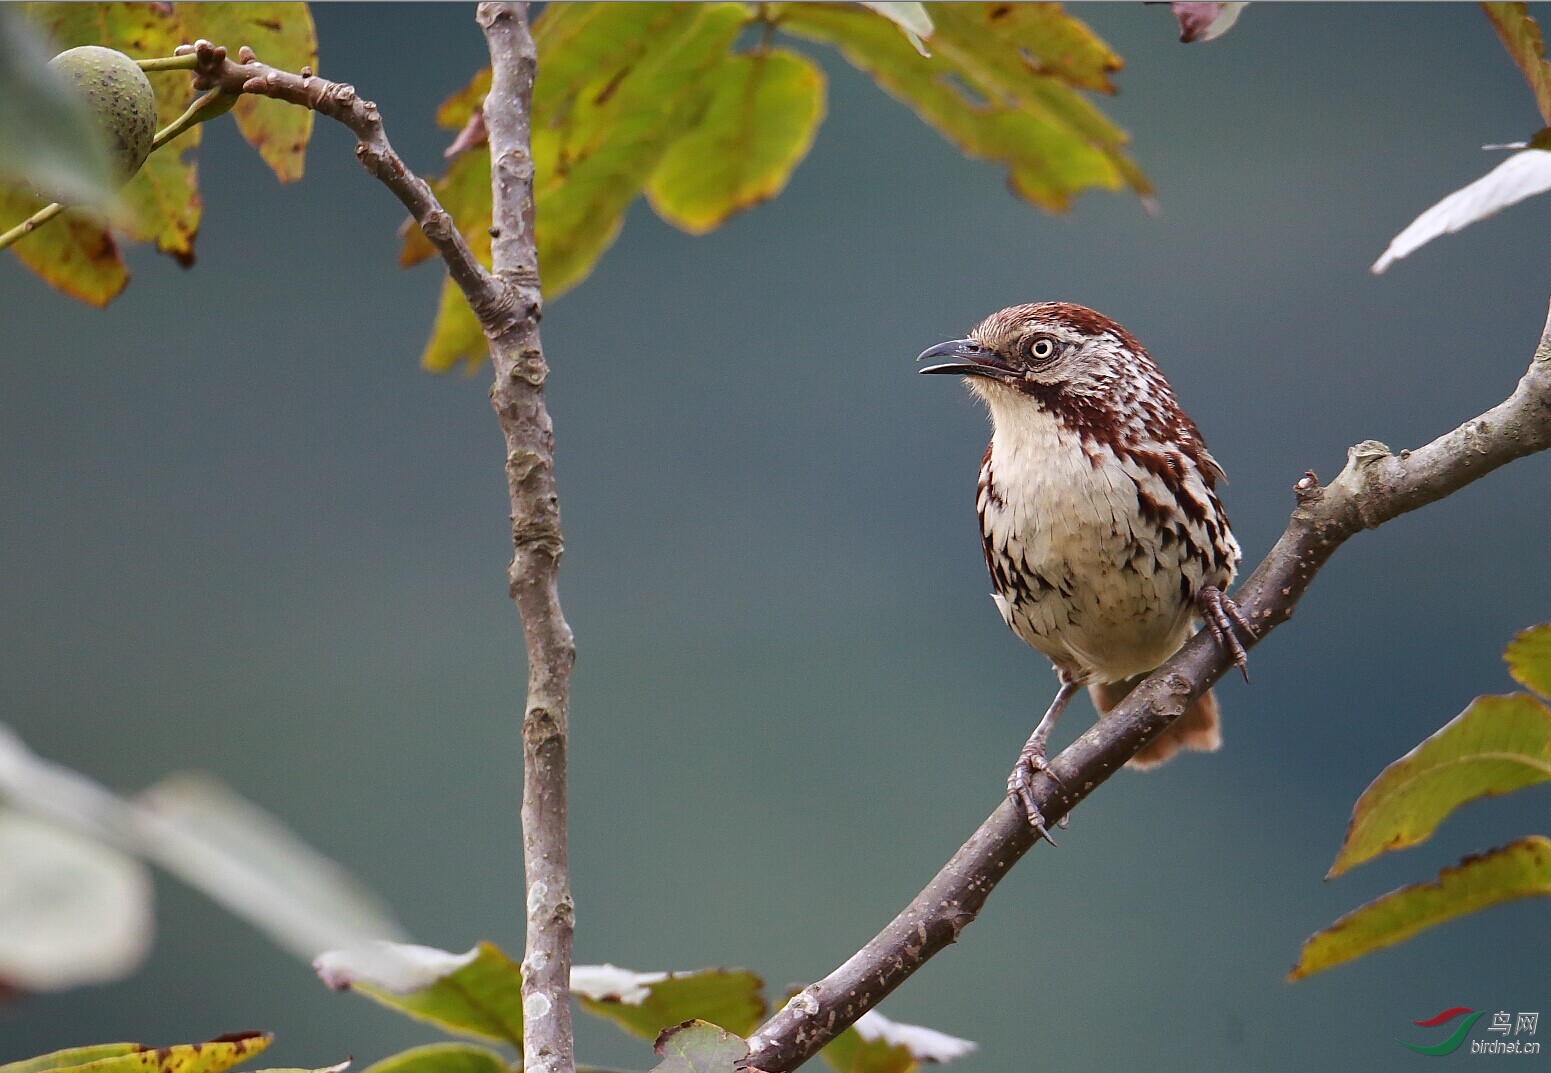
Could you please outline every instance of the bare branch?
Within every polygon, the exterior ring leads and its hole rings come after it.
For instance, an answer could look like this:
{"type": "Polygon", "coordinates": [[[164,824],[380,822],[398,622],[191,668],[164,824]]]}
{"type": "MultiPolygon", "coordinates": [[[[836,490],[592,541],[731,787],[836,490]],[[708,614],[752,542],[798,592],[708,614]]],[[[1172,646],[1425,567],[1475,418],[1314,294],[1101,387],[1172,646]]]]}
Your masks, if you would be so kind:
{"type": "Polygon", "coordinates": [[[298,75],[261,63],[246,45],[239,50],[239,63],[229,59],[225,47],[202,40],[176,49],[177,55],[195,57],[194,79],[197,90],[217,89],[232,95],[247,93],[275,99],[308,108],[341,123],[357,135],[356,156],[367,170],[385,184],[411,214],[444,261],[454,281],[464,293],[482,324],[504,323],[510,319],[504,290],[478,262],[452,219],[426,183],[408,168],[388,141],[376,104],[359,96],[353,86],[320,78],[306,68],[298,75]]]}
{"type": "Polygon", "coordinates": [[[490,396],[504,436],[514,549],[508,587],[522,617],[528,668],[528,687],[523,719],[524,779],[522,810],[527,929],[522,988],[525,1025],[523,1067],[533,1073],[575,1073],[569,985],[572,957],[573,905],[569,887],[566,778],[568,701],[575,647],[558,598],[557,573],[563,548],[553,463],[553,431],[542,391],[547,372],[539,335],[541,302],[535,242],[530,110],[537,58],[524,3],[485,3],[477,11],[493,63],[492,87],[483,109],[492,157],[493,268],[485,271],[428,185],[407,167],[388,142],[376,106],[347,85],[316,77],[308,69],[294,75],[261,63],[246,46],[233,63],[222,48],[203,40],[178,52],[195,56],[196,88],[263,95],[306,107],[341,122],[357,135],[357,159],[396,195],[440,254],[485,331],[495,376],[490,396]]]}
{"type": "MultiPolygon", "coordinates": [[[[1356,533],[1443,498],[1506,463],[1551,446],[1551,321],[1550,317],[1532,362],[1513,393],[1502,403],[1421,448],[1394,455],[1384,445],[1368,440],[1350,449],[1345,469],[1323,489],[1311,471],[1294,488],[1298,503],[1283,536],[1238,593],[1237,604],[1257,629],[1257,641],[1289,618],[1314,575],[1341,544],[1356,533]]],[[[826,978],[802,990],[750,1038],[749,1067],[774,1073],[794,1070],[899,985],[972,923],[995,885],[1035,842],[1034,831],[1005,799],[921,893],[870,942],[826,978]]],[[[1184,711],[1232,665],[1217,644],[1203,631],[1051,763],[1060,784],[1042,776],[1033,790],[1040,810],[1050,824],[1060,819],[1184,711]]]]}
{"type": "Polygon", "coordinates": [[[530,144],[532,90],[537,68],[537,51],[528,28],[526,3],[482,3],[476,17],[486,36],[492,63],[492,86],[483,108],[492,160],[493,208],[493,268],[513,315],[506,324],[484,321],[495,377],[491,397],[504,437],[515,552],[510,569],[510,592],[522,615],[529,668],[527,700],[522,728],[524,747],[523,837],[525,858],[527,926],[522,988],[525,1025],[523,1067],[531,1073],[574,1073],[574,1056],[569,988],[572,959],[573,911],[568,872],[566,778],[569,686],[576,650],[558,598],[557,573],[563,548],[553,461],[553,432],[542,389],[548,372],[539,337],[541,302],[534,231],[533,166],[530,144]]]}

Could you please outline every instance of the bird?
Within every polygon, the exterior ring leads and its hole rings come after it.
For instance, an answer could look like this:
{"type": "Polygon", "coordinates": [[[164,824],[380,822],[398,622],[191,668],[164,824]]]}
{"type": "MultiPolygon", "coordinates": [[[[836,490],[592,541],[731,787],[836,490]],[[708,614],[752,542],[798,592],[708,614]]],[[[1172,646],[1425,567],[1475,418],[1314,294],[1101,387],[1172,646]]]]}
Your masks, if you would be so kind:
{"type": "MultiPolygon", "coordinates": [[[[993,431],[980,466],[976,506],[993,601],[1011,631],[1053,663],[1059,690],[1020,753],[1007,783],[1007,794],[1040,836],[1051,839],[1031,789],[1035,773],[1050,773],[1046,752],[1050,732],[1075,691],[1086,685],[1101,718],[1183,645],[1203,620],[1222,649],[1244,673],[1247,659],[1239,634],[1254,640],[1254,630],[1225,592],[1235,575],[1242,553],[1216,489],[1226,478],[1159,368],[1139,341],[1113,319],[1073,302],[1047,301],[1010,307],[986,316],[965,338],[949,340],[923,351],[921,374],[958,374],[988,410],[993,431]]],[[[1129,761],[1134,769],[1152,768],[1184,749],[1214,751],[1221,743],[1218,701],[1210,690],[1129,761]]]]}

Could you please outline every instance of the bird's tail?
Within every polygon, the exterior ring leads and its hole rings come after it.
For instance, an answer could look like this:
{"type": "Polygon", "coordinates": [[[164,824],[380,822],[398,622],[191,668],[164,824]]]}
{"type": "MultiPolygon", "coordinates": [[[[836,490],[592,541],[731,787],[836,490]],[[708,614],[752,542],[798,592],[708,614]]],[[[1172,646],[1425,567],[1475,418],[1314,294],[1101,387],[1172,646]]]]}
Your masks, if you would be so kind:
{"type": "MultiPolygon", "coordinates": [[[[1209,690],[1169,727],[1134,756],[1127,766],[1136,770],[1147,770],[1162,764],[1181,750],[1216,751],[1221,745],[1220,712],[1215,693],[1209,690]]],[[[1113,683],[1091,685],[1089,689],[1092,700],[1101,717],[1113,709],[1145,676],[1137,677],[1113,683]]]]}

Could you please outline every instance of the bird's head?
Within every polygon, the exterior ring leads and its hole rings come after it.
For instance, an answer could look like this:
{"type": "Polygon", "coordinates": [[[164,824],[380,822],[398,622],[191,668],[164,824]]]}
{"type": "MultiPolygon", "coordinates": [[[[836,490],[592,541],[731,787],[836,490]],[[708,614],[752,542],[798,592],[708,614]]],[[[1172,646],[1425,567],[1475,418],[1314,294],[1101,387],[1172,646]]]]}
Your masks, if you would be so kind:
{"type": "Polygon", "coordinates": [[[922,353],[917,360],[937,359],[935,363],[918,370],[923,373],[956,373],[968,377],[970,386],[983,396],[996,386],[1041,398],[1054,389],[1081,395],[1108,395],[1120,378],[1157,371],[1139,342],[1116,322],[1084,306],[1061,302],[1045,302],[1009,307],[987,317],[965,337],[938,344],[922,353]]]}
{"type": "Polygon", "coordinates": [[[988,407],[997,423],[1033,407],[1053,415],[1086,436],[1133,422],[1137,432],[1158,435],[1177,427],[1183,419],[1170,387],[1140,343],[1118,323],[1086,307],[1066,302],[1044,302],[1006,308],[987,317],[964,338],[943,342],[923,352],[917,360],[933,362],[919,372],[959,374],[988,407]]]}

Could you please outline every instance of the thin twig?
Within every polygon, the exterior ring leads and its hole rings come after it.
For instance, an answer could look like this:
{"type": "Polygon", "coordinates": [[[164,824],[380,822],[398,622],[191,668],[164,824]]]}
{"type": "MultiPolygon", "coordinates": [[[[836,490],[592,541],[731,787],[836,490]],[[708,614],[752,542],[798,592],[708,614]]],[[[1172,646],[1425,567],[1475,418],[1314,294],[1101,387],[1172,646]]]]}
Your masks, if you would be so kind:
{"type": "MultiPolygon", "coordinates": [[[[1514,459],[1551,447],[1551,321],[1550,317],[1529,368],[1506,401],[1419,449],[1393,454],[1382,444],[1368,440],[1350,449],[1345,469],[1323,489],[1311,471],[1293,488],[1298,502],[1283,536],[1237,594],[1238,605],[1257,630],[1256,642],[1289,618],[1310,581],[1337,548],[1352,535],[1440,499],[1514,459]]],[[[749,1067],[774,1073],[793,1070],[884,998],[973,922],[996,883],[1035,844],[1035,833],[1005,799],[914,901],[871,941],[826,978],[802,990],[750,1037],[749,1067]]],[[[1195,637],[1103,719],[1078,738],[1050,765],[1061,784],[1042,776],[1035,788],[1036,802],[1049,823],[1059,820],[1177,717],[1232,665],[1204,631],[1195,637]]]]}
{"type": "Polygon", "coordinates": [[[509,321],[507,291],[477,261],[452,219],[426,184],[407,167],[388,141],[376,104],[359,96],[353,86],[320,78],[306,68],[296,75],[260,62],[249,47],[240,48],[237,63],[228,57],[226,48],[202,40],[175,50],[178,56],[196,56],[194,77],[197,90],[220,89],[229,94],[248,93],[284,101],[316,111],[345,125],[357,136],[356,156],[367,170],[387,186],[411,214],[442,259],[482,325],[505,324],[509,321]]]}
{"type": "Polygon", "coordinates": [[[557,573],[563,547],[553,462],[553,431],[542,388],[548,372],[538,335],[541,302],[534,228],[533,163],[530,145],[532,91],[537,70],[537,49],[530,34],[525,3],[481,3],[476,17],[486,36],[492,67],[492,85],[483,107],[492,161],[493,272],[507,295],[508,323],[484,322],[495,375],[491,396],[505,440],[514,547],[509,590],[522,615],[529,667],[527,703],[523,720],[524,768],[522,823],[526,876],[527,931],[523,963],[524,1069],[532,1073],[572,1073],[575,1067],[569,989],[572,955],[573,911],[568,872],[566,784],[569,688],[576,650],[558,598],[557,573]]]}
{"type": "Polygon", "coordinates": [[[0,234],[0,250],[6,249],[20,239],[46,224],[64,211],[65,205],[58,203],[50,203],[42,208],[20,223],[0,234]]]}

